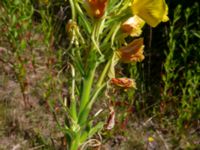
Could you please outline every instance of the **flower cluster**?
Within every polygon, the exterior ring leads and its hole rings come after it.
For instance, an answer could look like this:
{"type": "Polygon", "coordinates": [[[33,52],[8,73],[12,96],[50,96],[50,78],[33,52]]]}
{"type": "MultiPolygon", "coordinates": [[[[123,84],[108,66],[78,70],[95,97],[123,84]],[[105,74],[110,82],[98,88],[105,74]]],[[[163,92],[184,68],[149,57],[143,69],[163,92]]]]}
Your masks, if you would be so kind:
{"type": "Polygon", "coordinates": [[[168,21],[169,19],[167,15],[168,13],[168,7],[164,0],[133,0],[131,7],[133,13],[133,17],[131,17],[126,21],[122,24],[122,31],[126,33],[128,33],[132,36],[139,36],[142,32],[142,30],[141,30],[145,23],[145,22],[152,27],[156,27],[159,23],[168,21]]]}
{"type": "MultiPolygon", "coordinates": [[[[168,7],[164,0],[133,0],[131,7],[133,13],[133,17],[131,17],[122,24],[121,28],[122,32],[123,32],[133,37],[137,37],[141,35],[142,31],[142,28],[144,25],[146,23],[152,27],[156,27],[160,22],[164,22],[168,21],[168,16],[167,18],[168,11],[168,7]]],[[[143,38],[139,38],[134,40],[125,46],[124,46],[117,50],[117,53],[120,59],[123,63],[127,63],[140,62],[145,58],[144,53],[143,55],[144,49],[143,38]]],[[[117,86],[122,87],[126,89],[132,87],[136,87],[134,80],[126,78],[112,78],[111,83],[116,85],[117,86]]]]}
{"type": "MultiPolygon", "coordinates": [[[[145,24],[146,23],[152,27],[156,27],[159,23],[168,21],[168,7],[165,1],[166,0],[133,0],[131,4],[131,8],[133,16],[129,18],[123,23],[122,22],[121,28],[122,32],[133,37],[138,37],[142,34],[142,29],[145,24]]],[[[116,52],[117,55],[119,60],[124,63],[130,63],[141,62],[145,57],[143,53],[144,51],[144,45],[143,38],[138,38],[136,39],[124,46],[118,49],[116,52]]],[[[108,3],[108,0],[85,0],[86,4],[86,10],[91,17],[98,19],[104,16],[105,11],[108,3]]],[[[110,82],[115,85],[119,87],[122,87],[126,89],[133,87],[136,88],[136,85],[134,80],[133,79],[123,78],[112,78],[110,82]]]]}

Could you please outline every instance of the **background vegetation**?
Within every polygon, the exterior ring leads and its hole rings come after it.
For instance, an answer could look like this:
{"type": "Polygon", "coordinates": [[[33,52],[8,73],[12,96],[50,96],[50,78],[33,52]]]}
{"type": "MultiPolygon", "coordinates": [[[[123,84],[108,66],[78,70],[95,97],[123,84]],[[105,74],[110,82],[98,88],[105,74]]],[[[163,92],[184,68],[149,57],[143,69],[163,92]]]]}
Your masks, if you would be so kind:
{"type": "MultiPolygon", "coordinates": [[[[64,137],[56,125],[56,121],[60,120],[63,121],[64,112],[60,109],[60,104],[59,100],[62,98],[67,99],[69,96],[67,89],[70,82],[68,79],[70,69],[67,64],[71,58],[66,51],[69,44],[69,38],[66,32],[66,24],[71,16],[68,1],[61,0],[57,1],[40,0],[36,1],[26,0],[2,0],[0,3],[0,105],[0,149],[62,149],[67,145],[64,137]]],[[[143,34],[145,38],[145,60],[140,64],[119,66],[123,74],[136,77],[137,85],[138,89],[134,92],[123,93],[113,93],[123,100],[123,104],[119,103],[117,121],[115,128],[112,132],[103,132],[102,134],[104,149],[141,149],[198,149],[200,144],[200,130],[199,125],[200,113],[200,66],[199,62],[200,56],[200,52],[198,49],[200,45],[200,23],[199,6],[198,1],[175,1],[168,1],[170,22],[161,24],[156,30],[146,26],[143,34]],[[130,101],[133,103],[132,110],[128,112],[126,111],[130,101]]],[[[97,107],[101,105],[97,103],[97,107]]]]}

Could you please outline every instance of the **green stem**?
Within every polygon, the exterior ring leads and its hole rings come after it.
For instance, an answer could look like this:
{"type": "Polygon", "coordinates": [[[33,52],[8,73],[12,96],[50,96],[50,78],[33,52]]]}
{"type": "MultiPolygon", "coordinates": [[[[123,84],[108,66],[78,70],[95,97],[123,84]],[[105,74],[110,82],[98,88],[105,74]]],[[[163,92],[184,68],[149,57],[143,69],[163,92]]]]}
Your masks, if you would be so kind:
{"type": "Polygon", "coordinates": [[[75,7],[77,11],[78,14],[82,20],[82,22],[83,22],[85,26],[84,25],[85,29],[89,32],[87,33],[91,33],[91,26],[89,22],[88,22],[86,17],[85,16],[78,3],[75,3],[75,7]]]}
{"type": "Polygon", "coordinates": [[[91,109],[93,104],[94,104],[95,101],[99,94],[103,89],[106,85],[106,83],[104,83],[104,84],[97,88],[94,94],[90,100],[87,105],[87,107],[85,107],[84,111],[81,112],[79,118],[81,118],[79,122],[80,125],[84,124],[87,120],[91,109]]]}
{"type": "Polygon", "coordinates": [[[77,120],[77,112],[76,107],[75,92],[75,71],[74,67],[70,64],[72,72],[72,85],[71,100],[70,111],[73,119],[76,123],[77,120]]]}
{"type": "Polygon", "coordinates": [[[80,146],[79,139],[72,139],[72,142],[70,146],[69,150],[78,150],[79,146],[80,146]]]}
{"type": "Polygon", "coordinates": [[[97,20],[96,22],[95,20],[94,25],[94,26],[91,38],[93,45],[94,48],[98,51],[101,56],[103,56],[103,54],[102,54],[98,44],[99,44],[98,37],[99,39],[98,26],[99,25],[97,20]]]}
{"type": "MultiPolygon", "coordinates": [[[[90,93],[91,91],[92,85],[94,78],[96,67],[96,65],[94,65],[94,67],[90,69],[88,74],[85,78],[83,82],[83,86],[81,95],[80,106],[79,114],[83,111],[86,106],[88,102],[90,97],[90,93]]],[[[80,116],[79,119],[81,119],[80,116]]]]}
{"type": "MultiPolygon", "coordinates": [[[[90,96],[92,85],[94,78],[96,67],[97,67],[97,62],[93,62],[91,63],[96,63],[96,64],[89,64],[91,65],[91,69],[90,67],[89,72],[85,78],[84,78],[82,91],[81,96],[80,104],[79,115],[79,122],[82,122],[82,118],[80,116],[81,113],[84,112],[90,98],[90,96]]],[[[102,55],[100,51],[99,47],[97,43],[98,43],[98,40],[97,40],[99,36],[97,29],[98,27],[98,23],[100,22],[96,21],[94,25],[94,26],[91,38],[92,40],[91,52],[96,50],[102,55]]],[[[94,57],[92,54],[91,57],[94,57]]]]}
{"type": "Polygon", "coordinates": [[[107,42],[108,44],[108,42],[115,31],[117,26],[119,26],[115,24],[114,26],[113,24],[113,26],[107,35],[104,39],[102,43],[102,45],[105,45],[107,42]]]}
{"type": "Polygon", "coordinates": [[[111,47],[113,47],[115,39],[117,33],[120,28],[121,25],[119,23],[118,27],[117,25],[112,35],[111,40],[111,47]]]}
{"type": "Polygon", "coordinates": [[[72,16],[72,20],[75,20],[76,16],[76,12],[75,7],[74,0],[69,0],[69,1],[71,8],[72,16]]]}
{"type": "Polygon", "coordinates": [[[96,86],[97,88],[101,86],[104,79],[106,75],[106,73],[107,73],[112,61],[112,59],[110,59],[107,63],[102,73],[101,74],[101,75],[98,81],[96,86]]]}
{"type": "Polygon", "coordinates": [[[99,94],[103,89],[106,85],[106,83],[102,84],[96,89],[96,91],[89,102],[88,106],[90,107],[88,108],[91,108],[93,103],[94,103],[99,94]]]}

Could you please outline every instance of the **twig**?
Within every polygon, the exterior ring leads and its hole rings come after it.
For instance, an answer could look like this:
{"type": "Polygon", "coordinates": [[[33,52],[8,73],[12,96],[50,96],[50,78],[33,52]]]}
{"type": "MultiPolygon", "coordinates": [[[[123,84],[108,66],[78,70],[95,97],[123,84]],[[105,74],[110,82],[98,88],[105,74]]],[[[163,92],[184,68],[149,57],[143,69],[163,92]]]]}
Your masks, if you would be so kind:
{"type": "Polygon", "coordinates": [[[160,131],[156,130],[156,132],[159,136],[164,145],[166,149],[167,150],[169,150],[169,145],[168,147],[167,143],[161,134],[160,131]]]}
{"type": "Polygon", "coordinates": [[[40,145],[35,147],[34,147],[28,150],[36,150],[45,146],[46,145],[40,145]]]}
{"type": "Polygon", "coordinates": [[[86,147],[98,147],[102,144],[101,143],[99,140],[95,139],[91,139],[89,140],[82,145],[80,150],[84,150],[88,148],[86,147]]]}

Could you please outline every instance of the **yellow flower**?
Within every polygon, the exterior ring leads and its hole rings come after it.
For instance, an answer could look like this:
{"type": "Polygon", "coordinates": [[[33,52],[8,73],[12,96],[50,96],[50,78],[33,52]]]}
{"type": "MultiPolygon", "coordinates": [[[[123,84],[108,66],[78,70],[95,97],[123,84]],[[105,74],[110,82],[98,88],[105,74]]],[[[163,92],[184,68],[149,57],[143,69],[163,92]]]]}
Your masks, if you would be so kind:
{"type": "Polygon", "coordinates": [[[118,87],[121,87],[127,89],[131,88],[135,88],[136,90],[136,84],[134,79],[124,78],[112,78],[110,81],[110,83],[118,87]]]}
{"type": "Polygon", "coordinates": [[[143,60],[144,58],[143,52],[144,48],[143,42],[143,38],[139,38],[134,40],[126,46],[123,47],[118,50],[117,53],[121,61],[125,63],[139,62],[143,60]]]}
{"type": "Polygon", "coordinates": [[[134,37],[137,37],[141,35],[142,31],[143,30],[141,30],[145,23],[145,21],[141,19],[141,18],[136,15],[132,16],[134,17],[131,17],[126,21],[122,24],[121,28],[123,32],[128,34],[134,37]]]}
{"type": "Polygon", "coordinates": [[[132,7],[133,14],[138,16],[143,19],[146,23],[153,27],[155,27],[161,22],[165,22],[169,20],[168,16],[168,7],[165,1],[166,0],[133,0],[132,7]]]}
{"type": "Polygon", "coordinates": [[[148,137],[148,141],[151,142],[155,141],[154,140],[154,138],[152,137],[148,137]]]}
{"type": "Polygon", "coordinates": [[[105,11],[105,9],[107,5],[108,0],[85,0],[86,11],[87,11],[90,17],[99,18],[100,18],[104,15],[105,11]]]}

